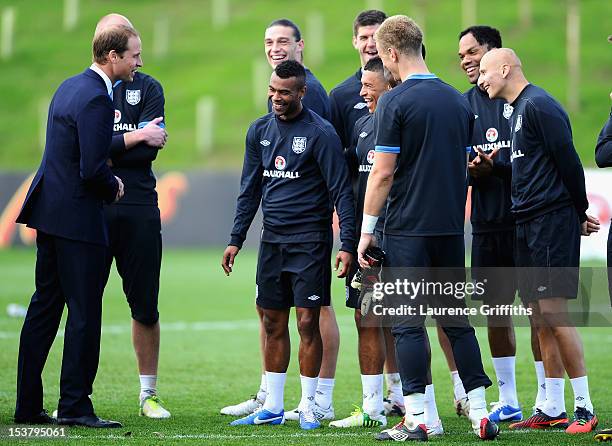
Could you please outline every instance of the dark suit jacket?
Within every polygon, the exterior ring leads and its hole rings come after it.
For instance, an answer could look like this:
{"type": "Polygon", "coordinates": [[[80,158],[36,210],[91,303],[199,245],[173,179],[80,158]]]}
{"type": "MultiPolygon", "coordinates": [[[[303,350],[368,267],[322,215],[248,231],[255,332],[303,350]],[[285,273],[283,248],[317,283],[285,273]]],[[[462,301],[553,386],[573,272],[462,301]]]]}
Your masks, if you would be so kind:
{"type": "Polygon", "coordinates": [[[85,242],[108,245],[108,235],[103,212],[103,201],[114,202],[118,188],[118,184],[106,162],[108,158],[113,131],[114,109],[103,79],[89,68],[82,73],[64,81],[55,93],[49,108],[45,149],[41,164],[33,180],[17,221],[48,234],[85,242]]]}

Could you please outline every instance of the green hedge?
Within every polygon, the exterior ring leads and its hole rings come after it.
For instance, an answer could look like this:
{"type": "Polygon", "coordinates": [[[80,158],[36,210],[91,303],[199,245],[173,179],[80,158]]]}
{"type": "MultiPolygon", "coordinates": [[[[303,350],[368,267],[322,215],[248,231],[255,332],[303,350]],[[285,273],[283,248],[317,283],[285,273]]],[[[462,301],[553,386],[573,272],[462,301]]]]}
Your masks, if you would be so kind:
{"type": "MultiPolygon", "coordinates": [[[[63,31],[63,0],[0,0],[0,10],[12,5],[16,12],[14,54],[9,61],[0,61],[0,169],[31,169],[38,165],[40,158],[41,106],[63,79],[89,66],[91,37],[97,19],[108,12],[119,12],[127,15],[141,32],[143,40],[144,71],[158,78],[165,87],[169,142],[155,164],[161,168],[184,168],[196,166],[239,168],[242,158],[244,134],[250,122],[265,112],[265,84],[261,90],[261,106],[255,107],[252,75],[254,61],[263,59],[263,30],[275,18],[290,17],[301,26],[306,42],[306,62],[328,90],[357,69],[358,57],[351,45],[352,21],[357,13],[369,5],[382,4],[389,14],[403,13],[416,18],[425,14],[425,40],[428,51],[427,61],[431,70],[463,92],[469,86],[458,66],[457,36],[462,27],[461,0],[414,1],[400,0],[371,1],[347,0],[312,0],[296,2],[281,1],[229,0],[231,21],[228,26],[217,30],[211,22],[212,0],[138,1],[80,0],[78,25],[71,31],[63,31]],[[208,154],[196,150],[195,107],[198,97],[213,96],[217,105],[214,149],[208,154]],[[325,26],[324,40],[325,56],[321,64],[309,62],[308,43],[313,41],[307,25],[309,15],[322,14],[325,26]],[[170,28],[169,53],[164,57],[153,57],[154,21],[167,18],[170,28]]],[[[558,0],[531,0],[533,25],[525,30],[518,22],[518,0],[498,1],[474,0],[479,7],[476,22],[496,26],[502,31],[505,45],[514,48],[522,59],[526,74],[532,82],[544,88],[565,104],[567,88],[565,38],[566,2],[558,0]]],[[[612,55],[612,45],[605,40],[611,31],[612,1],[584,0],[580,2],[581,20],[581,111],[571,114],[576,146],[585,165],[593,165],[593,149],[598,132],[608,116],[612,55]]]]}

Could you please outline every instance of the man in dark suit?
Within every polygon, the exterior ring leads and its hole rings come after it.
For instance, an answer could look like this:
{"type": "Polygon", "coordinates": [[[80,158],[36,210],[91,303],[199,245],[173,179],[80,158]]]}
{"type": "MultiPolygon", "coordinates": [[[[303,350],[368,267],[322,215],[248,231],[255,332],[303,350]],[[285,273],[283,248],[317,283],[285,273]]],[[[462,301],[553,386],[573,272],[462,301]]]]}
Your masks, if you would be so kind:
{"type": "Polygon", "coordinates": [[[41,375],[49,351],[58,330],[64,306],[69,307],[65,331],[57,423],[93,427],[121,427],[120,423],[101,419],[96,416],[90,398],[99,360],[104,263],[108,244],[108,233],[103,214],[103,202],[111,203],[123,197],[123,185],[107,165],[113,128],[112,84],[118,80],[132,80],[137,68],[143,64],[140,57],[141,45],[138,33],[131,27],[115,26],[96,36],[93,42],[93,64],[82,73],[64,81],[55,94],[49,108],[46,145],[42,161],[33,181],[17,221],[37,230],[36,290],[31,300],[20,338],[15,419],[16,423],[52,423],[56,421],[43,410],[43,391],[41,375]]]}

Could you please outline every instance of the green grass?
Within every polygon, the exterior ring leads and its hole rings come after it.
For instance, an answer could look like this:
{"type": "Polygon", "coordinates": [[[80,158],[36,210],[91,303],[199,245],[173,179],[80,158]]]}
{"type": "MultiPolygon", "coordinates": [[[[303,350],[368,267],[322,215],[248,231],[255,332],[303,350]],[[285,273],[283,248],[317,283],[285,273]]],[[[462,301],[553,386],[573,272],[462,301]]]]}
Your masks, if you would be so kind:
{"type": "MultiPolygon", "coordinates": [[[[304,433],[293,423],[277,427],[228,427],[229,418],[217,414],[220,407],[243,400],[254,391],[259,383],[260,364],[258,348],[258,330],[253,307],[255,252],[243,252],[237,259],[234,274],[227,279],[218,265],[221,251],[181,251],[169,250],[164,253],[161,286],[160,308],[162,329],[159,389],[173,415],[170,420],[157,421],[137,417],[138,378],[129,332],[129,312],[114,272],[105,294],[100,366],[94,388],[93,400],[98,414],[124,422],[124,429],[113,431],[78,429],[70,430],[75,445],[115,444],[138,445],[163,444],[293,444],[374,444],[372,431],[354,429],[337,431],[327,427],[313,433],[304,433]]],[[[11,302],[27,305],[33,286],[35,251],[14,249],[0,252],[0,422],[0,426],[10,425],[14,408],[18,335],[23,320],[7,318],[4,308],[11,302]]],[[[356,350],[356,337],[350,310],[344,307],[342,281],[334,280],[334,295],[341,335],[341,347],[338,365],[334,403],[338,417],[348,415],[354,403],[360,403],[361,390],[356,350]]],[[[593,400],[603,426],[612,420],[612,399],[607,393],[612,363],[609,352],[611,338],[609,328],[581,329],[584,343],[593,400]]],[[[439,410],[447,433],[443,438],[431,440],[439,444],[474,444],[479,443],[469,431],[466,420],[455,416],[452,409],[452,391],[448,371],[432,330],[433,374],[439,410]]],[[[532,405],[536,387],[527,328],[517,328],[517,377],[520,403],[527,409],[532,405]]],[[[587,444],[592,442],[591,435],[572,437],[560,432],[513,433],[505,429],[500,440],[505,444],[587,444]]],[[[62,338],[58,338],[51,351],[44,374],[46,409],[53,410],[57,403],[62,344],[62,338]]],[[[286,389],[285,407],[295,407],[300,395],[299,374],[296,362],[297,334],[292,326],[293,351],[286,389]]],[[[487,374],[494,376],[486,342],[485,329],[478,328],[487,374]]],[[[572,392],[569,383],[566,387],[567,408],[572,408],[572,392]]],[[[497,391],[493,387],[486,393],[489,401],[497,399],[497,391]]],[[[66,444],[62,439],[43,444],[66,444]]]]}
{"type": "MultiPolygon", "coordinates": [[[[15,54],[11,60],[0,62],[0,132],[4,139],[0,152],[0,165],[4,169],[34,169],[41,159],[39,103],[50,97],[63,79],[84,69],[90,59],[90,42],[95,23],[104,14],[113,11],[128,15],[141,32],[143,44],[144,71],[158,78],[165,87],[169,142],[156,161],[157,168],[213,167],[220,169],[237,169],[241,164],[245,132],[249,123],[265,112],[265,85],[255,92],[251,78],[254,60],[263,61],[263,30],[271,20],[285,16],[294,19],[302,28],[306,43],[305,60],[328,90],[355,71],[359,60],[350,43],[352,19],[368,2],[353,0],[311,0],[307,2],[229,0],[231,19],[227,28],[215,29],[211,22],[211,0],[150,1],[81,0],[78,26],[71,32],[62,29],[63,0],[0,0],[0,11],[6,6],[14,6],[16,10],[15,54]],[[202,95],[213,96],[218,106],[213,150],[208,154],[199,153],[196,147],[194,112],[197,100],[202,95]],[[311,63],[308,46],[314,39],[307,27],[308,16],[320,12],[325,24],[325,59],[319,66],[311,63]],[[161,17],[168,19],[170,27],[169,54],[162,58],[153,57],[154,22],[161,17]],[[257,92],[261,97],[261,105],[255,107],[253,97],[257,92]]],[[[494,25],[502,31],[505,45],[515,48],[522,59],[528,79],[549,91],[565,105],[568,86],[565,45],[565,2],[554,0],[532,0],[533,26],[524,30],[518,23],[518,0],[505,1],[479,1],[476,22],[494,25]]],[[[612,1],[581,0],[581,83],[571,88],[580,88],[581,111],[571,114],[576,146],[585,165],[593,165],[595,139],[609,112],[610,70],[612,63],[612,46],[605,41],[611,29],[612,1]]],[[[458,65],[457,36],[462,27],[461,1],[457,0],[410,2],[403,0],[383,0],[382,4],[388,14],[402,13],[419,17],[418,4],[424,4],[425,40],[428,52],[427,62],[431,70],[463,92],[469,87],[458,65]]]]}

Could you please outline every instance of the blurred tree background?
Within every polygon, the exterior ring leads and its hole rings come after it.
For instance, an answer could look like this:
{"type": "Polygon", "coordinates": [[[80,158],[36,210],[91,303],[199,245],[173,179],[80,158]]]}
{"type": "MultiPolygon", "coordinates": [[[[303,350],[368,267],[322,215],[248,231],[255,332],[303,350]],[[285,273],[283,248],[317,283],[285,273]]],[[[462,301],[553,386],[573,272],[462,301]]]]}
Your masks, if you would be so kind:
{"type": "Polygon", "coordinates": [[[424,28],[429,69],[462,92],[470,87],[460,67],[457,52],[458,34],[466,25],[487,24],[500,29],[505,45],[517,51],[529,80],[547,90],[567,108],[571,118],[576,145],[585,166],[593,165],[595,140],[609,113],[612,72],[612,45],[605,40],[612,31],[612,2],[605,0],[429,0],[307,0],[296,2],[277,0],[186,0],[165,1],[66,0],[0,0],[0,135],[0,170],[31,170],[39,164],[44,142],[44,127],[49,99],[61,81],[90,65],[92,36],[97,19],[110,12],[118,12],[129,17],[142,35],[144,71],[157,78],[165,88],[167,124],[171,139],[156,161],[157,169],[205,167],[219,169],[238,169],[241,165],[245,130],[252,121],[266,112],[266,86],[270,71],[263,52],[263,32],[268,23],[279,17],[291,18],[300,26],[305,39],[305,63],[320,80],[328,91],[358,69],[359,59],[351,43],[353,18],[363,9],[383,9],[388,15],[403,14],[411,16],[424,28]],[[568,57],[576,62],[572,69],[568,64],[568,57]],[[567,41],[574,41],[577,45],[573,50],[567,41]]]}

